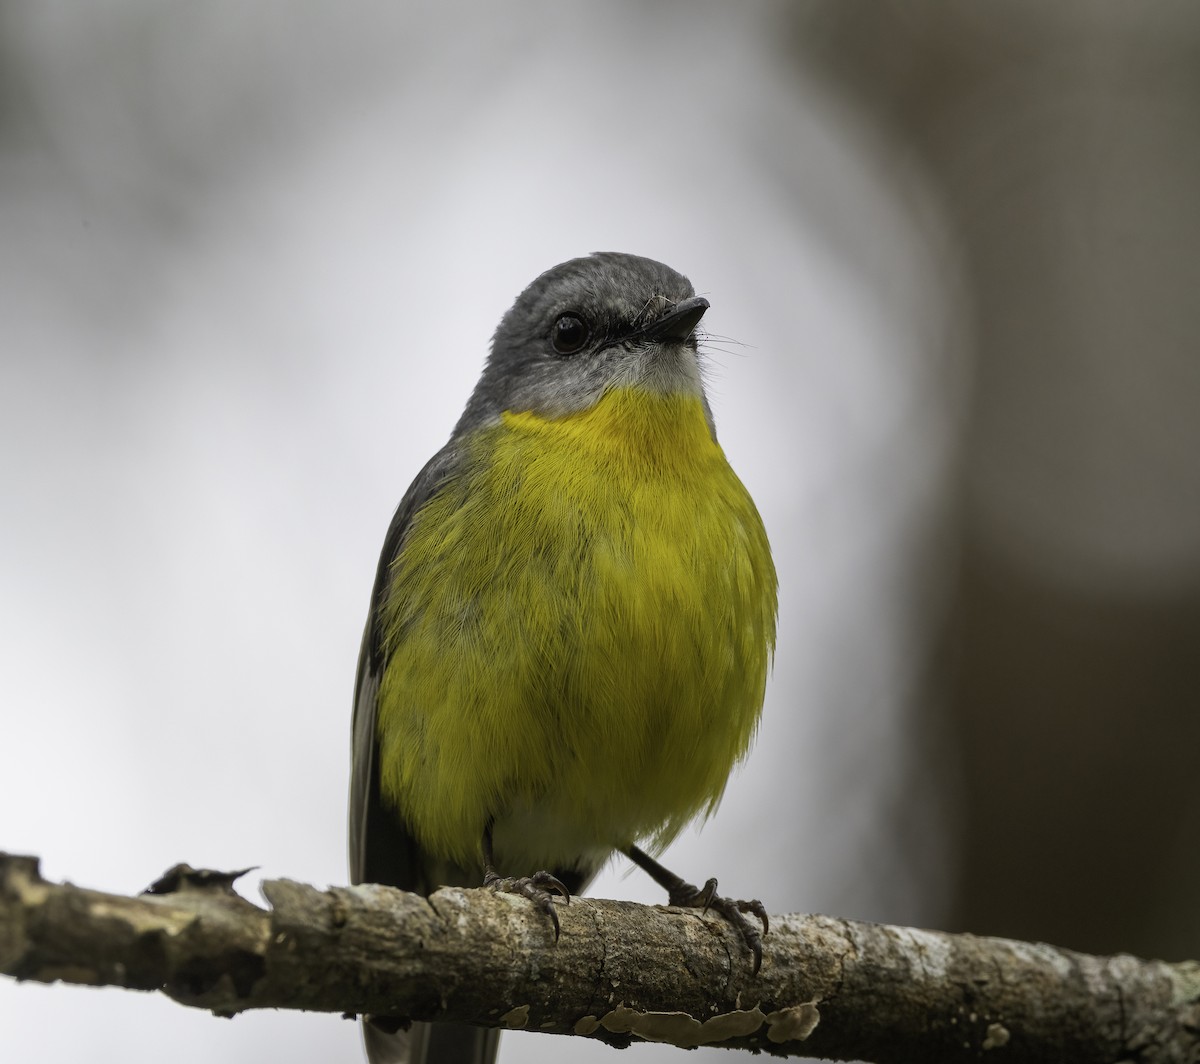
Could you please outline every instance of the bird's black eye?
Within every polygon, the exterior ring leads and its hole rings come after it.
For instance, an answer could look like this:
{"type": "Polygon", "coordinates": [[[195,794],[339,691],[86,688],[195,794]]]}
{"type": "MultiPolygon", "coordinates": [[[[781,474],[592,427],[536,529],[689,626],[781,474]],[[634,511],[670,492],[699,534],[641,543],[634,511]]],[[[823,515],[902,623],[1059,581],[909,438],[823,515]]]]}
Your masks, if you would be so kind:
{"type": "Polygon", "coordinates": [[[572,312],[560,315],[552,327],[551,340],[555,352],[565,356],[575,354],[585,346],[589,333],[587,325],[581,317],[572,312]]]}

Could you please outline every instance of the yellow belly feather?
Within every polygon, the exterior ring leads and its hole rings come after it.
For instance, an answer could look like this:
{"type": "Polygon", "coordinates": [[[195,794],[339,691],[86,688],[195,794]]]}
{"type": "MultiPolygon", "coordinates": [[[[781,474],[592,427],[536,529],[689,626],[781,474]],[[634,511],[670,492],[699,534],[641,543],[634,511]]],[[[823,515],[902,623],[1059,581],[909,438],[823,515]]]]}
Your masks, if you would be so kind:
{"type": "Polygon", "coordinates": [[[612,390],[590,411],[556,420],[512,413],[468,441],[465,471],[454,477],[414,516],[383,607],[385,643],[390,656],[379,694],[381,787],[428,854],[469,866],[478,862],[480,834],[489,815],[497,819],[497,858],[517,874],[570,861],[582,851],[601,853],[651,835],[654,846],[665,845],[695,814],[712,812],[732,767],[745,753],[758,721],[775,630],[776,581],[764,528],[752,501],[709,432],[699,397],[612,390]]]}

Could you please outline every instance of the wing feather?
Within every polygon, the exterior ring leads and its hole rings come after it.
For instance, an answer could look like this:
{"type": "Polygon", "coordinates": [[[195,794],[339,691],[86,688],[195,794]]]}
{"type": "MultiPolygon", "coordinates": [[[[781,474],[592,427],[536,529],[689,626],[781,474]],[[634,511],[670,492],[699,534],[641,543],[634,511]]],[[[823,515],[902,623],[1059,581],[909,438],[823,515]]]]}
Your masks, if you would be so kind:
{"type": "Polygon", "coordinates": [[[387,664],[379,612],[393,577],[392,569],[414,515],[454,474],[460,452],[453,439],[425,465],[401,500],[387,532],[377,568],[357,669],[352,731],[351,772],[349,804],[349,841],[351,882],[369,882],[382,883],[425,893],[429,889],[416,846],[400,815],[381,801],[379,789],[378,745],[376,727],[380,681],[387,664]]]}

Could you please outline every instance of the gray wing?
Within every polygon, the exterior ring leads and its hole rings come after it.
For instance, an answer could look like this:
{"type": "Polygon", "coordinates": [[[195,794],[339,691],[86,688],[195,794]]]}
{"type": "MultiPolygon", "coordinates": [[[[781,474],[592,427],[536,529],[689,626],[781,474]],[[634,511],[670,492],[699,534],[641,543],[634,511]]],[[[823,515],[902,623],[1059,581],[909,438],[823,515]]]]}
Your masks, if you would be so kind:
{"type": "MultiPolygon", "coordinates": [[[[382,804],[379,789],[378,746],[376,738],[377,701],[380,680],[387,663],[378,616],[391,576],[391,570],[414,514],[456,473],[458,453],[454,439],[426,464],[402,499],[387,532],[378,566],[358,663],[352,732],[352,760],[349,809],[349,842],[351,881],[381,883],[427,894],[440,883],[430,881],[430,870],[399,812],[382,804]]],[[[397,1023],[364,1016],[363,1033],[365,1047],[370,1064],[490,1064],[496,1059],[499,1031],[457,1025],[416,1023],[407,1030],[396,1030],[397,1023]]]]}
{"type": "MultiPolygon", "coordinates": [[[[443,862],[432,863],[419,849],[400,812],[383,804],[380,797],[376,729],[379,683],[387,664],[379,615],[392,575],[391,570],[415,513],[456,474],[460,455],[455,438],[427,463],[404,496],[389,527],[379,561],[358,663],[352,734],[352,760],[349,809],[349,840],[351,881],[380,883],[426,894],[443,884],[479,885],[480,869],[460,869],[443,862]]],[[[396,1030],[396,1022],[367,1017],[363,1023],[364,1044],[371,1064],[490,1064],[496,1059],[499,1031],[448,1024],[415,1023],[407,1030],[396,1030]]],[[[571,890],[581,892],[587,878],[574,868],[555,872],[571,890]]]]}
{"type": "Polygon", "coordinates": [[[378,752],[376,736],[377,699],[380,680],[386,663],[378,614],[388,586],[391,566],[402,545],[413,515],[453,475],[459,453],[454,439],[425,465],[402,499],[388,529],[377,568],[357,669],[352,731],[352,755],[349,807],[349,847],[351,880],[355,883],[368,882],[382,883],[425,893],[428,889],[415,843],[399,815],[380,801],[378,781],[378,752]]]}

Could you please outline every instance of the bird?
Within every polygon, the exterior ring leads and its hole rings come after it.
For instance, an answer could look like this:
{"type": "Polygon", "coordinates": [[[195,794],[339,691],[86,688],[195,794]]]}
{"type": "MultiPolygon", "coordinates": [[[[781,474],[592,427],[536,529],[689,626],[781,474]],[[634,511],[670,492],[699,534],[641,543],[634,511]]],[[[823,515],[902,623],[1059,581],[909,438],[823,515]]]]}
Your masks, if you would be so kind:
{"type": "MultiPolygon", "coordinates": [[[[724,898],[712,878],[697,889],[655,860],[686,823],[715,811],[732,768],[745,757],[759,722],[776,638],[777,580],[763,519],[718,444],[696,329],[711,304],[675,269],[636,254],[602,252],[568,260],[542,273],[518,297],[496,328],[483,371],[448,441],[423,467],[403,497],[387,530],[373,584],[355,684],[349,829],[352,882],[387,884],[427,895],[441,886],[484,886],[521,895],[558,930],[557,905],[582,891],[612,854],[622,852],[666,888],[670,903],[712,910],[735,926],[757,973],[768,921],[762,903],[724,898]]],[[[485,1064],[495,1058],[498,1032],[460,1025],[365,1019],[362,1031],[372,1063],[485,1064]]]]}

